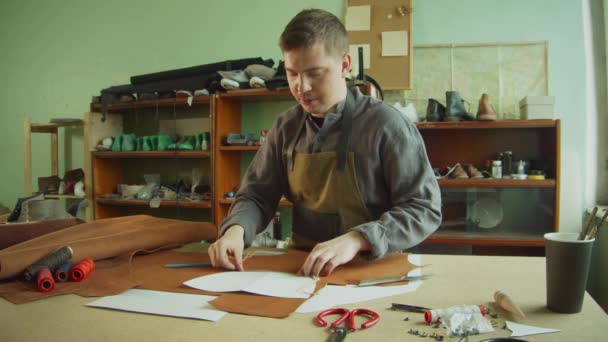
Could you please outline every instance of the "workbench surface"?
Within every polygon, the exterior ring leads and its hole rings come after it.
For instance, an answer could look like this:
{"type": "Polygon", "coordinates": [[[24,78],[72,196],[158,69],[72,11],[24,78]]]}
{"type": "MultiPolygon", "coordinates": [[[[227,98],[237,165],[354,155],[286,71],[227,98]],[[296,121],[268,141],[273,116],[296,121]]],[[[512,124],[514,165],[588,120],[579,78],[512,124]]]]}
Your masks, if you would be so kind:
{"type": "MultiPolygon", "coordinates": [[[[436,308],[465,304],[491,304],[495,290],[506,292],[521,308],[529,319],[520,323],[541,327],[558,329],[562,332],[541,335],[529,336],[521,338],[530,341],[605,341],[608,324],[608,316],[589,295],[585,294],[583,312],[576,314],[560,314],[549,311],[545,306],[545,259],[541,257],[503,257],[434,255],[422,255],[422,264],[431,264],[433,276],[423,282],[422,286],[415,292],[344,306],[353,309],[359,307],[373,309],[381,315],[380,322],[373,328],[352,333],[347,336],[347,341],[392,341],[396,340],[431,341],[435,339],[418,337],[407,333],[409,329],[446,334],[444,328],[434,329],[424,324],[422,314],[393,311],[388,309],[393,302],[436,308]]],[[[313,323],[315,314],[303,314],[295,313],[284,320],[233,314],[228,314],[217,323],[197,320],[158,316],[94,308],[83,306],[97,298],[84,298],[74,295],[53,297],[17,306],[0,298],[0,341],[99,341],[104,342],[127,341],[286,341],[325,341],[329,332],[313,323]]],[[[493,333],[468,337],[470,341],[479,341],[492,337],[507,337],[511,333],[506,330],[499,330],[493,333]]],[[[503,318],[510,318],[501,312],[503,318]]]]}

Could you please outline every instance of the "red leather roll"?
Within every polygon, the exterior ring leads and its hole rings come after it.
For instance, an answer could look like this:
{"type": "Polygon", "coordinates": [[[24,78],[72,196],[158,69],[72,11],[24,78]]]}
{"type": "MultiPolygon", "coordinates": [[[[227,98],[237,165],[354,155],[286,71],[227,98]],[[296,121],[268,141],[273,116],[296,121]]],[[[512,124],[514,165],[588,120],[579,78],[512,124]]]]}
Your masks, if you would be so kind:
{"type": "Polygon", "coordinates": [[[41,268],[37,273],[36,277],[37,279],[37,287],[40,292],[49,292],[53,290],[55,285],[52,274],[48,268],[41,268]]]}
{"type": "Polygon", "coordinates": [[[70,270],[69,276],[71,280],[75,282],[79,282],[83,280],[94,270],[95,266],[94,261],[90,258],[85,258],[79,263],[73,266],[70,270]]]}

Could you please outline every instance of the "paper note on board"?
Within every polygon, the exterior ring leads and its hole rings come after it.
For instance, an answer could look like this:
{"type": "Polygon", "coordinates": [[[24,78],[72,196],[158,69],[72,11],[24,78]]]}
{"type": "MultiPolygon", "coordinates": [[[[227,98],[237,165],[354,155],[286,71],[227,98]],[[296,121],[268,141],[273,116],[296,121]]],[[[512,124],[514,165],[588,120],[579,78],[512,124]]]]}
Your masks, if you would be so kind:
{"type": "Polygon", "coordinates": [[[408,31],[386,31],[382,33],[382,56],[408,56],[408,31]]]}
{"type": "Polygon", "coordinates": [[[346,11],[346,20],[345,18],[346,26],[346,30],[351,31],[370,31],[370,8],[369,4],[364,6],[349,6],[346,11]]]}

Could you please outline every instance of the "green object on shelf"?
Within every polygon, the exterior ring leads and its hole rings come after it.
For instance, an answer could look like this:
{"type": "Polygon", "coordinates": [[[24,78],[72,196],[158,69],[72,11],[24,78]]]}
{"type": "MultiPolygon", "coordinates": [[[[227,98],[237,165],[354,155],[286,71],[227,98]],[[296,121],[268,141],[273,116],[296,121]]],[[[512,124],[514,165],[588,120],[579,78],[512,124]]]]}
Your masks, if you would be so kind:
{"type": "Polygon", "coordinates": [[[181,150],[193,150],[194,140],[195,139],[191,136],[184,136],[182,140],[177,145],[178,149],[181,150]]]}
{"type": "Polygon", "coordinates": [[[152,146],[150,142],[150,140],[148,136],[144,136],[142,139],[142,150],[145,151],[152,151],[152,146]]]}
{"type": "Polygon", "coordinates": [[[137,137],[136,140],[136,149],[137,151],[141,151],[142,150],[142,146],[143,142],[142,143],[143,138],[141,137],[137,137]]]}
{"type": "Polygon", "coordinates": [[[194,148],[196,150],[200,150],[201,148],[201,134],[197,134],[193,136],[195,141],[194,148]]]}
{"type": "Polygon", "coordinates": [[[158,136],[158,140],[157,149],[159,151],[164,151],[168,149],[172,142],[171,136],[162,134],[158,136]]]}
{"type": "Polygon", "coordinates": [[[122,143],[121,145],[122,151],[134,151],[135,149],[135,142],[136,138],[135,134],[126,134],[122,136],[122,143]]]}
{"type": "Polygon", "coordinates": [[[158,149],[158,136],[149,136],[149,140],[151,145],[152,150],[157,151],[158,149]]]}
{"type": "Polygon", "coordinates": [[[113,143],[111,148],[113,152],[120,152],[121,150],[122,139],[122,135],[118,135],[114,137],[113,143]]]}

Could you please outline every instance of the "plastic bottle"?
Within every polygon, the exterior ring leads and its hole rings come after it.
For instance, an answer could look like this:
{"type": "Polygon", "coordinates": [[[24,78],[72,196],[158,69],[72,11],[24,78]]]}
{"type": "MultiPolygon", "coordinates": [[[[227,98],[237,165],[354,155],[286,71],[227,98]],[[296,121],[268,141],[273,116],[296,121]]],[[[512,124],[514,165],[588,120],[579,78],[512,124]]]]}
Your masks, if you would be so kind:
{"type": "Polygon", "coordinates": [[[492,178],[497,179],[501,179],[502,177],[502,162],[499,160],[494,160],[492,163],[492,178]]]}

